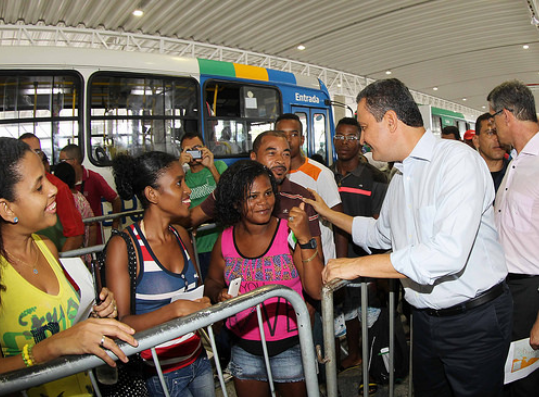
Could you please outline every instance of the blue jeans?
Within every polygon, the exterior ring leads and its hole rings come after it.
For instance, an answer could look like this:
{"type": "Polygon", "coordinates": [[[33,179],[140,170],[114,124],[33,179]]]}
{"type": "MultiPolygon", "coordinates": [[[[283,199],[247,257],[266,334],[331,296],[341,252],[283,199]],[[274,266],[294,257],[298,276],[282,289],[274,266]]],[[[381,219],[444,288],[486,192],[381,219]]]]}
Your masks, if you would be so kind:
{"type": "MultiPolygon", "coordinates": [[[[212,367],[204,351],[193,364],[178,370],[163,374],[169,393],[171,397],[215,397],[215,386],[212,367]]],[[[155,396],[164,397],[165,395],[157,375],[147,379],[146,382],[150,396],[155,397],[155,396]]]]}
{"type": "MultiPolygon", "coordinates": [[[[271,371],[273,379],[275,383],[290,383],[304,381],[304,375],[300,345],[298,344],[274,356],[269,357],[271,371]]],[[[232,348],[231,360],[229,366],[230,371],[233,376],[241,380],[255,380],[267,382],[268,378],[264,357],[252,354],[244,350],[237,345],[233,345],[232,348]]]]}

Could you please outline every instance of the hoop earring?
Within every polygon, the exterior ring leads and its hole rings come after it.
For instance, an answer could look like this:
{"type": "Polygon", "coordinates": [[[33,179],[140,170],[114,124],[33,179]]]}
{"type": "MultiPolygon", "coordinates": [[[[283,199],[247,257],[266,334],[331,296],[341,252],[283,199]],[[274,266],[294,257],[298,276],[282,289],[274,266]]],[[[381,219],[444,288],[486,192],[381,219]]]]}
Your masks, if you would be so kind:
{"type": "Polygon", "coordinates": [[[19,220],[18,221],[18,217],[15,217],[13,221],[14,221],[14,224],[17,224],[19,220]]]}

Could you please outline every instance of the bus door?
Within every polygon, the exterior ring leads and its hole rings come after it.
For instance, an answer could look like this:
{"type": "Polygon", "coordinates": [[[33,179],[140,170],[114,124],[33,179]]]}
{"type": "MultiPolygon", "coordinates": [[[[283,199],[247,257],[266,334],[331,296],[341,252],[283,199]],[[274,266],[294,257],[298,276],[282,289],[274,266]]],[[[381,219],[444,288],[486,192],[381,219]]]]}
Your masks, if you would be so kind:
{"type": "Polygon", "coordinates": [[[306,138],[304,142],[303,149],[304,153],[309,157],[315,154],[321,155],[324,161],[324,163],[328,165],[332,163],[332,147],[330,143],[331,138],[328,114],[328,110],[324,108],[316,108],[292,105],[291,108],[292,112],[299,117],[303,125],[303,133],[306,138]]]}

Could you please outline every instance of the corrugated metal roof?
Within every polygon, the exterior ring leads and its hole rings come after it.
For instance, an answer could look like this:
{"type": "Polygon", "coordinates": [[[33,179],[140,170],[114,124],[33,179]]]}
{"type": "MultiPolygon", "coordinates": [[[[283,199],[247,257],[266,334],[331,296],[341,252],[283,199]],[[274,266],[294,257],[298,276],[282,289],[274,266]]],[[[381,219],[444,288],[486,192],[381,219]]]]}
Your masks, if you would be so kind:
{"type": "Polygon", "coordinates": [[[332,1],[312,0],[186,0],[0,0],[0,24],[59,25],[137,33],[190,40],[257,52],[317,65],[375,79],[387,77],[386,70],[415,90],[481,110],[490,89],[504,80],[516,78],[530,84],[539,83],[539,32],[531,22],[530,4],[535,6],[535,0],[336,0],[332,1]],[[130,13],[140,5],[146,13],[139,19],[130,13]],[[307,46],[303,52],[296,49],[299,43],[307,46]],[[525,43],[531,47],[526,51],[522,47],[525,43]]]}

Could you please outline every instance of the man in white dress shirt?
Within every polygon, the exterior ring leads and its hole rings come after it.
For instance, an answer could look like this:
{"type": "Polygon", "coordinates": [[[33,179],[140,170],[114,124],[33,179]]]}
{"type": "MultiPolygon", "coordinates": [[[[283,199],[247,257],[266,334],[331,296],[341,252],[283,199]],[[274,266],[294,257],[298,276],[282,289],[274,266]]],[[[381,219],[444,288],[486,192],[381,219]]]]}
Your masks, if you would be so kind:
{"type": "MultiPolygon", "coordinates": [[[[494,88],[487,98],[494,120],[500,144],[512,145],[516,152],[499,187],[495,203],[496,224],[500,235],[500,240],[504,248],[509,272],[507,280],[514,302],[514,310],[512,334],[512,340],[530,338],[530,345],[535,349],[539,348],[539,186],[539,126],[533,94],[527,86],[518,81],[508,81],[494,88]]],[[[512,383],[508,387],[510,397],[538,395],[539,387],[539,371],[535,371],[523,379],[512,383]]]]}
{"type": "Polygon", "coordinates": [[[425,131],[418,107],[406,86],[396,78],[373,82],[358,94],[358,121],[362,130],[361,142],[371,146],[374,160],[394,161],[398,171],[390,183],[379,218],[353,217],[333,211],[316,195],[315,209],[324,217],[352,235],[355,243],[363,248],[393,249],[393,253],[330,260],[323,273],[325,283],[335,278],[353,279],[359,276],[400,278],[405,288],[405,298],[412,305],[414,317],[413,375],[415,396],[502,396],[504,365],[509,346],[512,311],[512,302],[505,280],[507,271],[503,250],[497,239],[493,208],[494,190],[490,173],[479,154],[466,145],[454,141],[437,139],[430,131],[425,131]]]}

